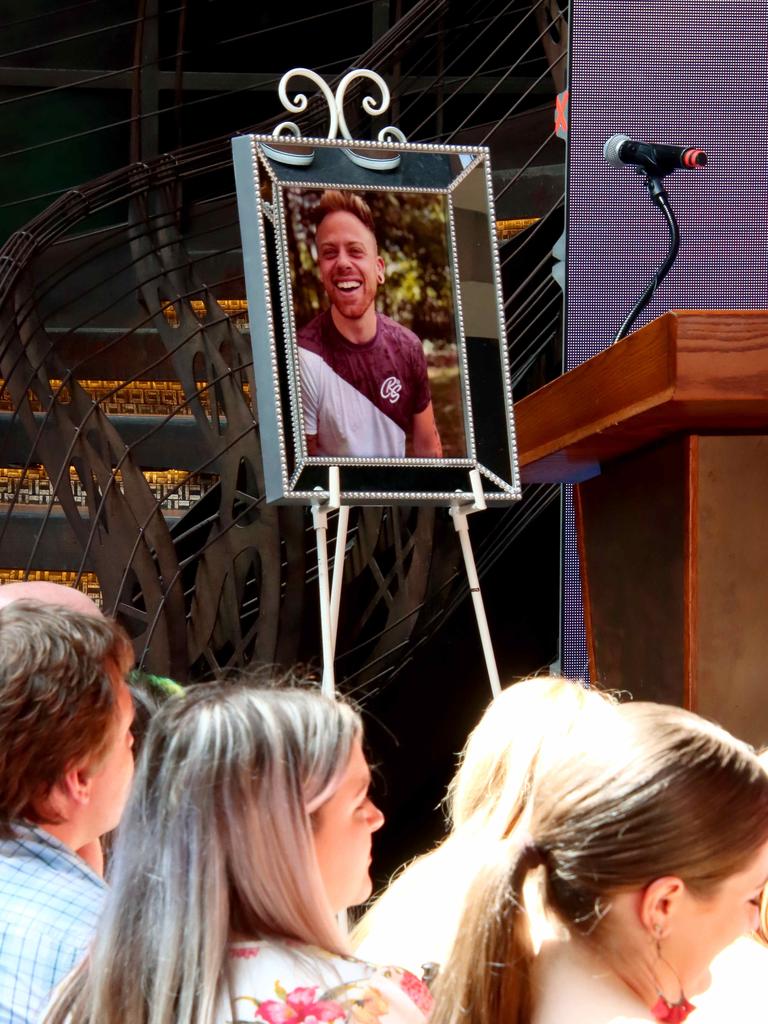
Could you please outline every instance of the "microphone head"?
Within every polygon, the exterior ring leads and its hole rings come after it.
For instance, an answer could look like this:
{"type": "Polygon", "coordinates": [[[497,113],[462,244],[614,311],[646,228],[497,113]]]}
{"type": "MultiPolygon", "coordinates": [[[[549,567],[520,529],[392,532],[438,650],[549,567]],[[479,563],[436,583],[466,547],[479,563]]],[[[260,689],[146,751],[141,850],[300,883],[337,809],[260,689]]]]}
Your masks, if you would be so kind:
{"type": "Polygon", "coordinates": [[[629,141],[629,137],[623,134],[615,134],[606,141],[603,148],[603,155],[606,161],[610,164],[617,167],[624,166],[620,156],[620,152],[624,144],[629,141]]]}

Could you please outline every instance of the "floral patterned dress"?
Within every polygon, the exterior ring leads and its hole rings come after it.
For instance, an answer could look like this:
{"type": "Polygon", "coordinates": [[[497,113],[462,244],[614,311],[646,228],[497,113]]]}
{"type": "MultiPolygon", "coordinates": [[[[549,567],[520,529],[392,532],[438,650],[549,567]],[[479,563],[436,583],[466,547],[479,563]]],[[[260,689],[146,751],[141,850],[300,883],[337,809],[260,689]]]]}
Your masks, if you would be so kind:
{"type": "Polygon", "coordinates": [[[425,984],[408,971],[393,967],[378,967],[351,957],[344,957],[298,943],[280,943],[264,940],[255,942],[234,942],[229,947],[229,991],[224,994],[218,1014],[219,1024],[367,1024],[423,1024],[431,1008],[432,998],[425,984]]]}

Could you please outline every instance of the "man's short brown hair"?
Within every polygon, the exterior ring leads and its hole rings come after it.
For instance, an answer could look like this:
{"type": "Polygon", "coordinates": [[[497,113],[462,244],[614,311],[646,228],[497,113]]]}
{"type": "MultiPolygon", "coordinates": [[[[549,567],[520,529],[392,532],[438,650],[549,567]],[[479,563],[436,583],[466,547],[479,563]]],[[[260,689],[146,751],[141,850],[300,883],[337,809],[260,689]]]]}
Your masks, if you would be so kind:
{"type": "Polygon", "coordinates": [[[372,212],[370,207],[358,193],[333,189],[323,191],[314,216],[316,228],[320,226],[326,216],[335,212],[345,212],[350,213],[362,222],[376,238],[376,230],[372,212]]]}
{"type": "Polygon", "coordinates": [[[20,600],[0,609],[0,837],[11,836],[13,822],[23,818],[42,821],[36,805],[74,765],[99,760],[108,746],[117,716],[117,680],[129,670],[134,658],[130,641],[120,626],[106,618],[27,600],[20,600]]]}

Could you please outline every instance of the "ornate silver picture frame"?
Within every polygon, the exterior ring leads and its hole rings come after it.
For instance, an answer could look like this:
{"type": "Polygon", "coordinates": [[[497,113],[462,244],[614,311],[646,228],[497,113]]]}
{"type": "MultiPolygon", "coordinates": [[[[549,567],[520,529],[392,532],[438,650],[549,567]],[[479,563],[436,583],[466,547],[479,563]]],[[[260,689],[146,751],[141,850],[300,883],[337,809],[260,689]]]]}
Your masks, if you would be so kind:
{"type": "Polygon", "coordinates": [[[478,499],[478,479],[486,503],[508,503],[520,498],[520,490],[489,163],[487,148],[248,135],[232,139],[267,501],[313,504],[329,489],[330,467],[338,467],[342,504],[454,504],[478,499]]]}

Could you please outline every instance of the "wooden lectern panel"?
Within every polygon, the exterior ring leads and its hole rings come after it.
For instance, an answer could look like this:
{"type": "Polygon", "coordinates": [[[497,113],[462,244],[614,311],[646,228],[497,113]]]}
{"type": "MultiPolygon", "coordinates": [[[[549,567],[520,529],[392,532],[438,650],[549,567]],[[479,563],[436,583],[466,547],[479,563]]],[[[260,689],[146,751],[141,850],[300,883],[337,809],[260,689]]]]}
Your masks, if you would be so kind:
{"type": "Polygon", "coordinates": [[[591,678],[608,687],[629,690],[635,698],[690,706],[690,676],[685,639],[688,627],[688,588],[686,534],[689,510],[687,488],[689,440],[678,438],[611,462],[604,473],[576,488],[576,512],[591,678]]]}
{"type": "Polygon", "coordinates": [[[609,687],[626,689],[637,699],[662,701],[689,707],[757,746],[768,745],[768,544],[765,533],[768,516],[768,436],[679,436],[606,464],[602,474],[576,487],[576,505],[591,677],[609,687]]]}
{"type": "Polygon", "coordinates": [[[768,744],[768,538],[765,531],[768,520],[768,437],[724,437],[710,436],[697,439],[696,556],[695,598],[697,615],[692,664],[695,669],[693,708],[759,747],[768,744]]]}
{"type": "Polygon", "coordinates": [[[598,464],[682,431],[751,431],[768,428],[768,313],[764,311],[672,311],[562,376],[516,404],[516,429],[523,481],[552,478],[547,468],[548,459],[563,465],[598,464]]]}

